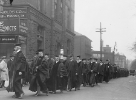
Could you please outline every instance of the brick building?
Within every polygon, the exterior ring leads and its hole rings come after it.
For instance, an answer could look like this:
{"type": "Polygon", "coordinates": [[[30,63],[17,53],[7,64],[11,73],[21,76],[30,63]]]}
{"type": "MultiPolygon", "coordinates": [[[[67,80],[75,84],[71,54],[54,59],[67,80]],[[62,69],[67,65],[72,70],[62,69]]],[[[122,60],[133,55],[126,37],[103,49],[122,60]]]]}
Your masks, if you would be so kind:
{"type": "Polygon", "coordinates": [[[87,37],[79,33],[75,32],[76,35],[74,41],[74,56],[76,59],[76,56],[80,55],[82,59],[83,58],[87,58],[87,59],[91,57],[93,55],[91,53],[92,49],[90,48],[92,48],[91,44],[92,40],[91,40],[87,37]]]}
{"type": "Polygon", "coordinates": [[[61,48],[64,49],[64,53],[67,55],[75,53],[74,52],[74,4],[74,0],[14,0],[14,1],[11,7],[11,4],[10,6],[8,0],[2,0],[5,2],[4,7],[2,12],[0,12],[0,20],[1,18],[0,25],[0,56],[4,55],[8,56],[13,52],[14,44],[17,43],[21,43],[22,45],[22,50],[28,59],[31,59],[34,55],[36,50],[40,48],[43,49],[45,53],[49,53],[51,57],[52,57],[59,54],[61,48]]]}

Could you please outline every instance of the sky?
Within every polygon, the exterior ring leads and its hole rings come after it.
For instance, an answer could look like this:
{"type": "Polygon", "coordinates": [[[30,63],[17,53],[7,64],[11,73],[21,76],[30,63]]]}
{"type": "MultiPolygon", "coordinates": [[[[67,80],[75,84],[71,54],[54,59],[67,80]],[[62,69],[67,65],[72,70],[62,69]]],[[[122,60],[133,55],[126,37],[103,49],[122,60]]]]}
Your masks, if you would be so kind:
{"type": "Polygon", "coordinates": [[[75,0],[75,31],[80,33],[86,36],[93,41],[92,44],[93,50],[100,50],[100,33],[99,33],[97,28],[100,28],[100,23],[101,21],[102,28],[106,28],[106,32],[103,32],[102,37],[102,38],[104,42],[104,46],[108,45],[112,47],[112,51],[113,49],[116,41],[117,45],[117,50],[120,54],[124,54],[127,58],[128,59],[132,60],[135,59],[136,55],[133,51],[129,50],[131,49],[133,44],[136,40],[136,0],[75,0]]]}

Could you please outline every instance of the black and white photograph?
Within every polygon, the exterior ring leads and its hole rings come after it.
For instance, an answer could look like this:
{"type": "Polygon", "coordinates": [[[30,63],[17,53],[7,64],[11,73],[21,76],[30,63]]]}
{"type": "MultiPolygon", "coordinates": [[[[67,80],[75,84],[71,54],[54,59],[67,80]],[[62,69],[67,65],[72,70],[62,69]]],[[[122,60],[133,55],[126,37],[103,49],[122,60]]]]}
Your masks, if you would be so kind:
{"type": "Polygon", "coordinates": [[[136,100],[136,0],[0,0],[0,100],[15,100],[19,99],[26,100],[136,100]]]}

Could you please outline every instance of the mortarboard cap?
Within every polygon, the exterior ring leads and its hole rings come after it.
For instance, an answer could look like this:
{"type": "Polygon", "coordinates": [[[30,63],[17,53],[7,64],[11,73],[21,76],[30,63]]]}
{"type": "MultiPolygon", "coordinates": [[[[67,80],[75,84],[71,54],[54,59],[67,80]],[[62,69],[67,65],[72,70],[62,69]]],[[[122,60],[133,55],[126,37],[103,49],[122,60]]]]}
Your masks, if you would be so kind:
{"type": "Polygon", "coordinates": [[[87,59],[83,58],[82,61],[87,59]]]}
{"type": "Polygon", "coordinates": [[[10,57],[14,57],[13,53],[12,55],[11,53],[10,57]]]}
{"type": "Polygon", "coordinates": [[[21,44],[20,43],[16,43],[18,44],[15,44],[15,46],[20,46],[21,48],[21,44]]]}
{"type": "Polygon", "coordinates": [[[65,57],[67,57],[67,55],[62,55],[65,57]]]}
{"type": "Polygon", "coordinates": [[[81,56],[80,55],[76,56],[80,58],[81,56]]]}
{"type": "Polygon", "coordinates": [[[109,61],[109,59],[105,60],[108,61],[109,61]]]}
{"type": "Polygon", "coordinates": [[[38,49],[37,52],[43,52],[43,49],[38,49]]]}
{"type": "Polygon", "coordinates": [[[70,58],[74,56],[72,55],[69,56],[70,58]]]}
{"type": "Polygon", "coordinates": [[[60,57],[57,55],[55,55],[55,57],[60,57]]]}

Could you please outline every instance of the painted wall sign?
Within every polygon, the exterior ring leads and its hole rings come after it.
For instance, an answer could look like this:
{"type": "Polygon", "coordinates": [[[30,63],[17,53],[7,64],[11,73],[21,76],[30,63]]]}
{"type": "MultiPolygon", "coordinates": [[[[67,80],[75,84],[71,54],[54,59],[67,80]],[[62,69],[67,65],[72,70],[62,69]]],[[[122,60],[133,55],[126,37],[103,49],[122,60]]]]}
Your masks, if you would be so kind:
{"type": "Polygon", "coordinates": [[[0,35],[0,43],[17,43],[18,37],[14,35],[4,35],[6,36],[0,35]]]}
{"type": "Polygon", "coordinates": [[[3,11],[0,11],[0,18],[18,18],[18,17],[22,18],[26,18],[27,16],[27,9],[25,8],[3,8],[3,11]]]}
{"type": "Polygon", "coordinates": [[[5,19],[0,19],[0,33],[18,33],[19,31],[19,19],[9,19],[11,20],[5,19]]]}

